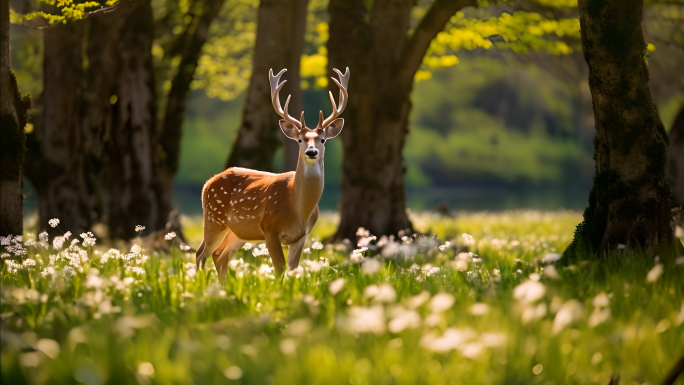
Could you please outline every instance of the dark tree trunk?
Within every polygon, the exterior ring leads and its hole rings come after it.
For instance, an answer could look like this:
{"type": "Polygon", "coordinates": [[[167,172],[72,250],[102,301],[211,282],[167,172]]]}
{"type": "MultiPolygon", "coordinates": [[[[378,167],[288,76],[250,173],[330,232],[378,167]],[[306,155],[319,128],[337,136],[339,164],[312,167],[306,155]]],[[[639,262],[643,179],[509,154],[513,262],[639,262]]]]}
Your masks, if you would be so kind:
{"type": "MultiPolygon", "coordinates": [[[[303,100],[302,91],[300,85],[300,62],[304,47],[304,38],[306,27],[307,4],[309,0],[292,0],[292,32],[288,43],[291,48],[287,58],[288,62],[284,68],[288,68],[288,77],[294,87],[289,88],[292,92],[291,107],[294,114],[303,110],[303,100]]],[[[283,144],[283,171],[295,171],[299,156],[299,147],[296,142],[282,135],[280,137],[283,144]]]]}
{"type": "Polygon", "coordinates": [[[118,99],[116,87],[120,63],[119,54],[119,41],[111,37],[121,35],[126,16],[132,11],[132,3],[120,4],[114,12],[89,18],[86,51],[89,65],[85,74],[86,84],[83,95],[83,132],[86,161],[84,170],[90,196],[89,204],[96,216],[97,220],[106,223],[109,217],[108,212],[107,188],[108,180],[108,167],[106,163],[106,144],[112,133],[112,117],[113,107],[110,100],[114,95],[118,99]]]}
{"type": "MultiPolygon", "coordinates": [[[[278,125],[278,117],[272,106],[268,76],[268,70],[273,69],[275,73],[284,68],[288,69],[286,77],[288,84],[283,91],[292,94],[289,110],[289,114],[298,118],[301,110],[301,98],[299,69],[304,37],[304,24],[306,8],[306,0],[262,0],[259,6],[258,15],[257,34],[252,73],[242,112],[242,122],[225,167],[240,166],[260,170],[272,170],[274,155],[277,149],[283,142],[283,135],[278,125]]],[[[285,168],[292,168],[291,163],[286,161],[285,168]]],[[[291,154],[293,148],[289,148],[285,154],[291,154]]]]}
{"type": "MultiPolygon", "coordinates": [[[[190,86],[194,76],[202,49],[209,36],[209,30],[225,1],[221,0],[207,0],[198,4],[201,8],[184,36],[184,43],[180,53],[181,59],[177,72],[171,83],[171,88],[168,96],[159,139],[159,147],[157,168],[155,172],[157,193],[159,198],[159,208],[162,215],[163,223],[158,223],[158,228],[164,228],[168,215],[173,209],[172,198],[173,182],[179,166],[180,150],[180,144],[190,86]]],[[[178,224],[169,230],[180,232],[180,228],[178,224]]]]}
{"type": "Polygon", "coordinates": [[[81,119],[82,81],[83,77],[81,43],[84,24],[79,21],[47,28],[44,33],[43,104],[42,163],[40,181],[37,185],[39,196],[40,228],[46,227],[49,219],[58,217],[61,221],[61,228],[76,233],[89,228],[92,222],[88,204],[88,195],[84,175],[83,141],[81,119]]]}
{"type": "Polygon", "coordinates": [[[579,12],[583,53],[590,70],[589,83],[592,96],[596,126],[594,145],[596,164],[596,175],[583,222],[578,226],[574,240],[566,253],[572,256],[588,252],[603,254],[615,249],[620,244],[653,252],[660,246],[672,242],[672,232],[670,227],[671,187],[666,177],[667,139],[652,101],[648,85],[648,68],[644,58],[645,44],[641,27],[643,0],[579,0],[579,12]]]}
{"type": "Polygon", "coordinates": [[[412,226],[407,216],[404,182],[405,169],[402,157],[403,146],[408,129],[408,120],[413,79],[432,40],[443,28],[454,13],[466,6],[475,6],[475,1],[436,0],[427,12],[412,35],[407,36],[411,10],[415,2],[407,0],[400,1],[376,0],[369,11],[363,0],[331,0],[329,6],[330,18],[330,36],[328,48],[331,67],[343,69],[348,66],[352,72],[349,88],[349,103],[344,114],[345,126],[342,135],[344,156],[342,180],[341,222],[334,239],[354,238],[357,228],[363,226],[375,235],[396,234],[402,231],[412,231],[412,226]]]}
{"type": "Polygon", "coordinates": [[[671,129],[669,136],[668,159],[668,176],[673,188],[673,195],[676,205],[680,206],[684,206],[684,107],[682,107],[677,116],[671,129]]]}
{"type": "Polygon", "coordinates": [[[135,236],[135,225],[142,225],[153,231],[163,226],[165,219],[164,214],[160,212],[159,201],[155,187],[156,111],[155,91],[151,49],[153,38],[153,18],[150,0],[135,3],[136,9],[126,16],[121,33],[115,40],[120,62],[114,90],[117,102],[113,103],[111,133],[107,146],[108,162],[111,169],[111,179],[108,221],[110,236],[114,238],[129,239],[135,236]]]}
{"type": "Polygon", "coordinates": [[[30,96],[22,98],[14,75],[10,70],[10,62],[9,35],[10,31],[9,16],[9,0],[1,0],[0,5],[1,42],[0,53],[0,135],[2,139],[0,145],[0,235],[21,235],[23,230],[22,172],[24,157],[26,149],[25,145],[26,137],[24,131],[27,115],[27,111],[30,106],[30,96]]]}

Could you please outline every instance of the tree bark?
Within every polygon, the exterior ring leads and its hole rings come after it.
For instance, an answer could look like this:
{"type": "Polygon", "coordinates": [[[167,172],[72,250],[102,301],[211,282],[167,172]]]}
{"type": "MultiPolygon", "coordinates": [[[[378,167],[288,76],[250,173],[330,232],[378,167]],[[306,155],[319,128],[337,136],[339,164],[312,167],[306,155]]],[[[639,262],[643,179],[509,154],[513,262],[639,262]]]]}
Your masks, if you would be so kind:
{"type": "Polygon", "coordinates": [[[118,98],[116,87],[120,63],[119,52],[119,41],[111,37],[121,35],[125,19],[133,10],[132,3],[127,2],[119,5],[115,11],[107,14],[89,18],[86,48],[86,52],[89,64],[85,73],[86,85],[83,95],[83,115],[82,119],[85,154],[86,159],[84,172],[90,197],[89,206],[95,214],[97,220],[107,224],[108,216],[108,203],[109,168],[107,164],[107,143],[112,134],[113,107],[110,98],[114,97],[118,98]]]}
{"type": "Polygon", "coordinates": [[[79,21],[47,28],[44,33],[43,109],[42,180],[36,186],[39,196],[40,227],[45,227],[51,218],[60,218],[62,229],[76,233],[89,228],[92,223],[88,205],[88,195],[84,175],[83,140],[81,118],[82,83],[83,76],[81,42],[84,24],[79,21]]]}
{"type": "Polygon", "coordinates": [[[22,172],[24,157],[26,151],[24,127],[26,123],[27,111],[30,106],[30,95],[22,98],[14,75],[10,69],[10,61],[9,36],[10,32],[9,15],[9,0],[0,0],[0,41],[0,135],[2,139],[0,145],[0,235],[21,235],[23,231],[23,223],[22,172]]]}
{"type": "Polygon", "coordinates": [[[329,5],[330,21],[330,38],[328,44],[330,66],[342,69],[348,66],[352,71],[349,88],[349,102],[344,114],[345,126],[342,135],[344,160],[342,178],[341,221],[334,239],[354,239],[357,228],[363,226],[375,235],[394,234],[414,231],[407,216],[404,182],[405,168],[403,164],[402,152],[408,128],[408,120],[413,79],[432,40],[444,27],[453,14],[464,7],[476,5],[474,1],[437,0],[431,6],[412,35],[408,35],[410,13],[415,2],[407,0],[401,1],[376,0],[369,11],[362,0],[331,0],[329,5]]]}
{"type": "Polygon", "coordinates": [[[153,19],[151,1],[146,0],[137,2],[135,10],[126,16],[121,33],[116,40],[116,48],[119,53],[119,70],[114,91],[117,101],[113,104],[111,134],[107,144],[108,162],[111,169],[111,179],[108,224],[111,238],[130,239],[136,235],[134,230],[136,225],[146,226],[148,230],[155,230],[163,226],[165,219],[164,213],[160,213],[160,206],[155,183],[156,117],[156,103],[151,49],[153,40],[153,19]]]}
{"type": "Polygon", "coordinates": [[[673,188],[673,197],[676,205],[680,206],[684,206],[684,107],[682,107],[679,112],[674,122],[669,135],[668,158],[668,176],[673,188]]]}
{"type": "MultiPolygon", "coordinates": [[[[267,171],[273,170],[274,153],[283,142],[283,136],[278,126],[278,116],[273,110],[268,79],[268,70],[273,69],[275,73],[286,67],[288,71],[286,77],[289,83],[284,91],[292,94],[289,109],[290,115],[298,117],[301,110],[300,71],[300,58],[303,47],[306,0],[261,0],[258,13],[257,35],[252,72],[242,112],[242,121],[235,141],[226,163],[226,167],[238,166],[267,171]]],[[[293,149],[286,146],[285,156],[289,159],[293,149]]],[[[286,160],[285,169],[292,168],[292,162],[286,160]]]]}
{"type": "MultiPolygon", "coordinates": [[[[203,47],[209,37],[209,30],[214,20],[218,15],[225,0],[208,0],[197,4],[202,7],[191,24],[184,38],[184,45],[180,52],[181,60],[176,74],[172,81],[170,91],[168,95],[159,140],[159,149],[157,155],[157,168],[155,172],[157,193],[159,198],[159,208],[162,215],[163,223],[158,223],[158,228],[164,228],[169,214],[173,209],[173,182],[179,166],[180,152],[180,143],[182,135],[182,130],[190,88],[203,47]]],[[[180,226],[169,230],[180,232],[180,226]]]]}
{"type": "Polygon", "coordinates": [[[641,27],[643,0],[579,0],[579,13],[583,53],[590,70],[589,83],[593,101],[596,126],[594,145],[596,164],[596,174],[583,221],[577,228],[574,240],[565,254],[581,256],[586,253],[604,254],[616,249],[620,243],[630,248],[653,252],[673,239],[670,226],[671,186],[666,177],[666,135],[653,104],[648,85],[648,68],[644,57],[645,43],[641,27]]]}

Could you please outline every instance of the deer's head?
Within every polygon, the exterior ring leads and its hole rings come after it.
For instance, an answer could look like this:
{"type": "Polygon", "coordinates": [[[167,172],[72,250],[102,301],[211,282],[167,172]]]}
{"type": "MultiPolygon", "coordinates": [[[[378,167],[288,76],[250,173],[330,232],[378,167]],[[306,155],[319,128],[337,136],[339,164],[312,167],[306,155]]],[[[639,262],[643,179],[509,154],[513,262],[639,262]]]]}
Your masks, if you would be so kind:
{"type": "Polygon", "coordinates": [[[349,76],[349,69],[347,68],[345,74],[334,68],[340,79],[331,78],[340,89],[339,108],[336,104],[332,92],[328,91],[333,109],[332,114],[327,118],[323,119],[323,112],[319,110],[319,120],[316,128],[312,129],[306,127],[303,110],[299,121],[288,114],[288,108],[291,94],[287,99],[283,110],[280,103],[279,92],[287,81],[279,82],[280,78],[286,69],[281,70],[275,77],[271,68],[269,72],[272,102],[275,110],[283,119],[279,121],[282,132],[289,138],[299,143],[299,157],[311,165],[324,158],[325,142],[339,135],[343,127],[344,119],[338,117],[345,108],[348,100],[347,87],[349,76]]]}

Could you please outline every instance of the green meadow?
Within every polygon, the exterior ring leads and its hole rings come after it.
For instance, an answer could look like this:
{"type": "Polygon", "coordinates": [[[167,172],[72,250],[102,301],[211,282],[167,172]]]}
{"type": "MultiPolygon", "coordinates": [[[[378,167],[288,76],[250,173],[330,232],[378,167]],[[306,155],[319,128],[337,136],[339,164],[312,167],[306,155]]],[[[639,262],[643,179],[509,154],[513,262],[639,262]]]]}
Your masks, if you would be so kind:
{"type": "MultiPolygon", "coordinates": [[[[582,216],[572,211],[513,211],[497,213],[475,212],[446,217],[423,213],[410,217],[421,235],[378,239],[360,229],[357,239],[334,244],[319,243],[335,230],[337,216],[325,213],[312,233],[299,268],[276,279],[266,250],[260,245],[246,245],[231,263],[227,281],[220,285],[211,261],[205,270],[196,270],[194,253],[170,235],[166,252],[147,251],[139,242],[115,248],[88,234],[53,237],[37,234],[2,239],[1,301],[0,306],[2,384],[13,384],[327,384],[608,384],[612,376],[620,375],[620,384],[659,384],[684,351],[684,258],[656,260],[624,248],[600,260],[564,261],[561,256],[582,216]]],[[[183,218],[189,245],[196,248],[202,236],[199,218],[183,218]]]]}

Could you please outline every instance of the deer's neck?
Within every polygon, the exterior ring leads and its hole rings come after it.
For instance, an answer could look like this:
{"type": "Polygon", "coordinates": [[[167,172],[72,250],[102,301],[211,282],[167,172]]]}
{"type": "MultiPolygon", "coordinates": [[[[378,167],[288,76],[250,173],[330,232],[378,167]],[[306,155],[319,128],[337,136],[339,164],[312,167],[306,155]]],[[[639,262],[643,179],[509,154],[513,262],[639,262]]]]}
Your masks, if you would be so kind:
{"type": "Polygon", "coordinates": [[[294,199],[297,207],[302,218],[308,219],[321,197],[324,185],[324,174],[323,159],[318,160],[315,164],[310,164],[300,156],[296,170],[294,180],[294,199]]]}

